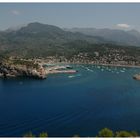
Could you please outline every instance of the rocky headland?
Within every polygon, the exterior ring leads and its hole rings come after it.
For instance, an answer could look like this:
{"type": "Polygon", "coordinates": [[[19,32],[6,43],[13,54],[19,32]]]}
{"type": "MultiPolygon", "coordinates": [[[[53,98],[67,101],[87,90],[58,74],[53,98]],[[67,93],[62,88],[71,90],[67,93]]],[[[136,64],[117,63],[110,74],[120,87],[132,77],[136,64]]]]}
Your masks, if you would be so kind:
{"type": "Polygon", "coordinates": [[[60,66],[56,64],[57,65],[47,67],[43,64],[48,64],[41,61],[40,61],[36,59],[24,59],[20,58],[22,59],[5,59],[0,62],[0,77],[4,78],[21,77],[27,77],[39,79],[44,79],[48,77],[46,76],[50,74],[65,73],[70,73],[68,74],[76,73],[77,71],[70,68],[71,67],[66,65],[64,66],[60,66]]]}
{"type": "Polygon", "coordinates": [[[6,78],[11,77],[29,77],[41,79],[45,79],[46,78],[46,74],[45,70],[42,66],[37,63],[36,63],[33,61],[17,60],[8,60],[0,62],[0,77],[6,78]]]}

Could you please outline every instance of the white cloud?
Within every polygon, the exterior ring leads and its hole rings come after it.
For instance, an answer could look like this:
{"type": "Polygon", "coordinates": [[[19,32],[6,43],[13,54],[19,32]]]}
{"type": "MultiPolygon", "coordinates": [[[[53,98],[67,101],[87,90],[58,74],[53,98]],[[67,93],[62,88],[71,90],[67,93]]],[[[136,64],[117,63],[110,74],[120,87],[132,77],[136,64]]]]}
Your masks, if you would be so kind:
{"type": "Polygon", "coordinates": [[[122,28],[130,28],[130,25],[126,24],[117,24],[117,27],[122,28]]]}
{"type": "Polygon", "coordinates": [[[11,13],[14,15],[20,15],[20,11],[16,10],[12,10],[11,13]]]}

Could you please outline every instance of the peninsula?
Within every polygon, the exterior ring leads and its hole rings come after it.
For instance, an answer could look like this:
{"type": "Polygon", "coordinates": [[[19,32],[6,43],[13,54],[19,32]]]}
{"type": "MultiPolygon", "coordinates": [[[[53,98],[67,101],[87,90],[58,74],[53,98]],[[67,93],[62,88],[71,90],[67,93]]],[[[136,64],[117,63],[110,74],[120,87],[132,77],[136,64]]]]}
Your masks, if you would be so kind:
{"type": "Polygon", "coordinates": [[[0,63],[0,77],[6,78],[15,77],[28,77],[40,79],[44,79],[46,78],[48,74],[63,73],[74,73],[78,71],[70,69],[69,70],[65,69],[68,67],[62,66],[51,66],[47,68],[44,65],[43,67],[43,63],[38,62],[37,60],[25,59],[3,59],[0,63]]]}

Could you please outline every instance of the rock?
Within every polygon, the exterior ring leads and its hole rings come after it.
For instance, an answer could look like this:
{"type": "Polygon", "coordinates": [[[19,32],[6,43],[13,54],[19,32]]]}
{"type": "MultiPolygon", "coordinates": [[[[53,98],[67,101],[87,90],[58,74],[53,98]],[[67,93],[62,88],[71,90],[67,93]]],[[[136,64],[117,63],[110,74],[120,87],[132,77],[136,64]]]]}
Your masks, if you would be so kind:
{"type": "Polygon", "coordinates": [[[133,79],[140,80],[140,74],[137,74],[133,76],[133,79]]]}
{"type": "Polygon", "coordinates": [[[44,68],[41,67],[42,71],[39,70],[41,69],[33,69],[32,67],[30,68],[25,65],[12,65],[12,66],[11,68],[10,64],[6,64],[2,63],[0,65],[0,77],[5,77],[3,78],[12,77],[20,77],[18,76],[23,77],[21,76],[26,77],[28,77],[41,79],[45,79],[46,77],[46,73],[43,71],[45,71],[44,68]]]}

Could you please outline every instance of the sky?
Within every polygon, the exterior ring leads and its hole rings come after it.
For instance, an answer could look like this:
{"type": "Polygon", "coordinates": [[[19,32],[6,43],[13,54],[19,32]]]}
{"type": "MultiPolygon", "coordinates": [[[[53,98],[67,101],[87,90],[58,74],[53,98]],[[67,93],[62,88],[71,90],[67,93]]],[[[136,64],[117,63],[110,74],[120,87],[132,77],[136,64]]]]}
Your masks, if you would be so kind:
{"type": "Polygon", "coordinates": [[[54,25],[64,28],[83,27],[104,28],[122,29],[126,30],[135,29],[140,31],[140,2],[139,4],[129,3],[131,4],[125,3],[112,3],[114,4],[108,3],[0,3],[0,30],[4,30],[10,27],[23,26],[21,25],[27,24],[33,22],[37,22],[54,25]]]}

